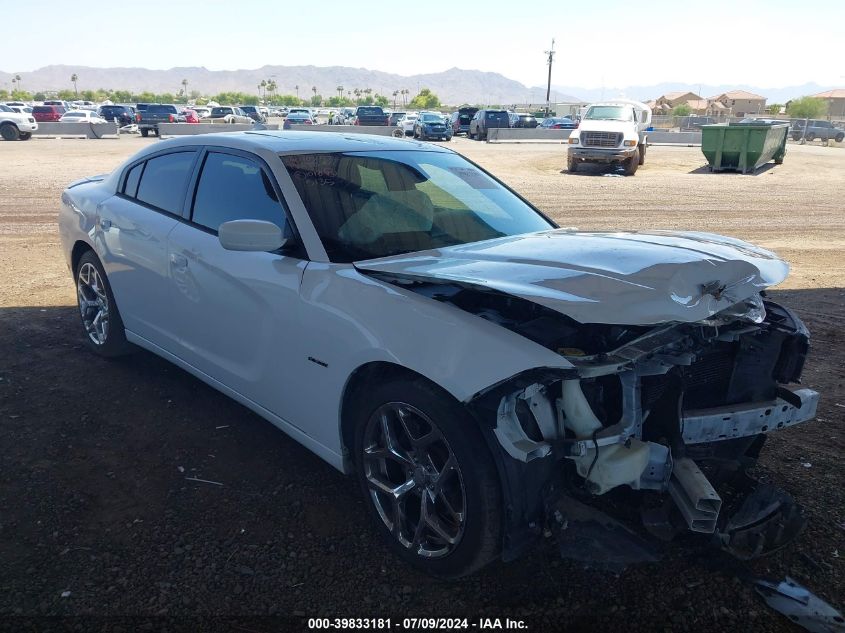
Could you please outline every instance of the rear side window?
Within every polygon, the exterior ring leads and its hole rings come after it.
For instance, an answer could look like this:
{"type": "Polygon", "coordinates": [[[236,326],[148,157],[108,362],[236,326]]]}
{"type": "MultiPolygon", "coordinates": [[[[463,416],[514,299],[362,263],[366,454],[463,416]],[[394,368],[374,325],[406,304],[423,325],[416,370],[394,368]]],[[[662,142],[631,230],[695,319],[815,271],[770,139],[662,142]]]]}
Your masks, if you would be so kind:
{"type": "Polygon", "coordinates": [[[123,192],[126,195],[134,198],[137,194],[138,185],[142,171],[143,171],[144,163],[139,163],[139,164],[130,169],[126,177],[123,192]]]}
{"type": "Polygon", "coordinates": [[[177,152],[156,157],[147,161],[137,191],[137,200],[167,212],[177,215],[181,213],[186,188],[195,157],[196,152],[177,152]]]}
{"type": "Polygon", "coordinates": [[[33,109],[33,113],[52,113],[54,110],[54,108],[50,106],[35,106],[33,109]]]}
{"type": "Polygon", "coordinates": [[[210,152],[205,159],[194,202],[192,221],[216,232],[222,223],[233,220],[246,219],[262,220],[274,223],[285,231],[285,214],[272,183],[264,170],[254,161],[238,156],[214,152],[210,152]]]}

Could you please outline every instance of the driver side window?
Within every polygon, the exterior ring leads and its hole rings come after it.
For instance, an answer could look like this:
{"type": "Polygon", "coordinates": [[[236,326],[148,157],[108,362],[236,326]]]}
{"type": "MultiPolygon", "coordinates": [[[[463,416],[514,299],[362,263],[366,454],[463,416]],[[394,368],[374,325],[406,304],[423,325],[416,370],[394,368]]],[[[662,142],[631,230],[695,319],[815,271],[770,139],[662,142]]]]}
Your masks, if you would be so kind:
{"type": "Polygon", "coordinates": [[[257,163],[244,157],[216,152],[209,152],[205,159],[194,199],[192,217],[193,222],[216,232],[221,224],[228,221],[242,219],[251,219],[268,221],[278,225],[287,236],[290,232],[284,210],[268,175],[257,163]]]}

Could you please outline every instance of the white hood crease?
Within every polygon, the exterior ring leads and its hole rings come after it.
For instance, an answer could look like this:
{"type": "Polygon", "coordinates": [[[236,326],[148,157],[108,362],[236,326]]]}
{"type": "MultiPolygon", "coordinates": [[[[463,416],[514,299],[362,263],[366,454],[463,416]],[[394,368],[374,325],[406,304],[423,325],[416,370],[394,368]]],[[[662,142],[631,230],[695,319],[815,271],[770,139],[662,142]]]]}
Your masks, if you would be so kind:
{"type": "Polygon", "coordinates": [[[785,280],[790,266],[771,252],[739,240],[708,233],[663,231],[596,233],[557,229],[358,262],[357,269],[429,281],[458,283],[491,289],[531,301],[562,313],[579,322],[630,325],[647,325],[671,322],[698,322],[785,280]]]}

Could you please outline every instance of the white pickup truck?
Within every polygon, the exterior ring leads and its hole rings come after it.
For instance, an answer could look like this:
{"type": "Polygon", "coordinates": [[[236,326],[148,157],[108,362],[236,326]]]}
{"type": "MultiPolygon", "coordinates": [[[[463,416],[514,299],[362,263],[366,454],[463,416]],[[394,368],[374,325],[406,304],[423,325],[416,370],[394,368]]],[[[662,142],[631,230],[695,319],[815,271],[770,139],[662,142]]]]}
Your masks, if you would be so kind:
{"type": "Polygon", "coordinates": [[[20,140],[29,140],[33,132],[38,129],[38,125],[31,113],[21,113],[17,112],[7,105],[0,104],[0,136],[5,140],[11,141],[20,140]]]}
{"type": "Polygon", "coordinates": [[[618,99],[611,101],[591,104],[586,108],[578,128],[573,130],[568,140],[568,159],[567,164],[569,172],[576,172],[580,163],[621,163],[624,167],[626,175],[634,175],[639,165],[644,163],[647,144],[647,130],[651,122],[651,111],[647,105],[636,101],[618,99]]]}

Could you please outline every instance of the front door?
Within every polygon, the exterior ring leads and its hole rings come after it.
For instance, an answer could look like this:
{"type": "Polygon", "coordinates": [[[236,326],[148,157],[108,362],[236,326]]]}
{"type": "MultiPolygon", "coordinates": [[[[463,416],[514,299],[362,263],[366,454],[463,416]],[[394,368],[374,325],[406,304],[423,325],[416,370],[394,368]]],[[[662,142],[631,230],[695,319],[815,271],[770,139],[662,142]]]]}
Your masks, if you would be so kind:
{"type": "Polygon", "coordinates": [[[224,222],[237,219],[256,219],[274,222],[289,234],[289,225],[279,192],[268,170],[257,161],[241,153],[228,153],[221,151],[208,151],[204,158],[192,207],[191,222],[180,224],[170,233],[168,242],[172,305],[175,321],[178,325],[178,356],[196,368],[268,410],[289,421],[290,403],[296,393],[297,372],[293,364],[302,360],[302,354],[298,353],[300,284],[307,261],[278,252],[240,252],[224,250],[217,238],[217,228],[224,222]]]}

